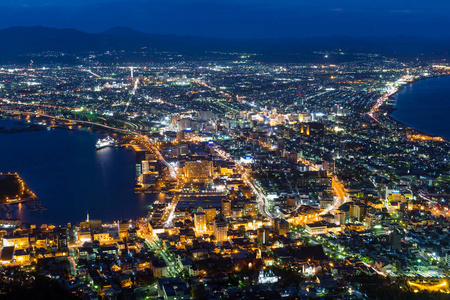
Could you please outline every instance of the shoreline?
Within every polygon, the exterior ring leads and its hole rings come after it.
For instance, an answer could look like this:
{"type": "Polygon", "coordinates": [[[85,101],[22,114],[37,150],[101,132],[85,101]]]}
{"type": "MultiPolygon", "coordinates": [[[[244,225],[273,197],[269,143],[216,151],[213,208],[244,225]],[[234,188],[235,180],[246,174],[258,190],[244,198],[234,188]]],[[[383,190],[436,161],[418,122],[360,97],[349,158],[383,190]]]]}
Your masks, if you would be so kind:
{"type": "MultiPolygon", "coordinates": [[[[133,134],[129,132],[124,132],[128,130],[126,130],[115,128],[116,129],[106,128],[101,124],[91,124],[81,123],[84,121],[73,120],[80,123],[71,125],[65,124],[63,120],[57,120],[56,124],[53,125],[52,128],[62,129],[68,131],[85,131],[82,129],[88,129],[93,132],[104,135],[118,135],[120,139],[127,138],[133,138],[133,134]]],[[[66,222],[56,221],[46,221],[44,220],[36,222],[38,223],[28,220],[24,220],[19,217],[19,218],[23,224],[44,224],[48,223],[57,226],[66,224],[66,222]]],[[[23,122],[23,116],[28,114],[13,115],[5,113],[3,113],[2,118],[9,119],[16,123],[20,124],[22,118],[23,122]]],[[[0,219],[18,218],[14,215],[2,215],[0,219]]],[[[137,214],[130,217],[133,219],[134,220],[141,219],[144,215],[137,214]]],[[[48,116],[40,116],[39,119],[51,120],[56,118],[48,116]]],[[[103,221],[108,222],[112,222],[119,218],[114,217],[112,218],[107,218],[103,221]]],[[[18,201],[9,203],[9,204],[17,206],[12,213],[17,213],[17,207],[18,201]]],[[[66,221],[71,223],[72,221],[76,223],[82,221],[82,219],[78,220],[76,218],[66,221]]],[[[25,207],[27,211],[27,215],[33,214],[34,212],[25,207]]],[[[44,129],[50,126],[40,125],[35,123],[31,123],[37,125],[44,129]]],[[[12,132],[11,135],[12,135],[19,132],[12,132]]],[[[37,121],[33,118],[32,122],[37,121]]],[[[135,194],[134,189],[131,193],[135,194]]],[[[97,150],[93,148],[93,151],[97,151],[97,150]]]]}
{"type": "Polygon", "coordinates": [[[125,133],[126,129],[112,128],[107,128],[107,125],[97,124],[86,124],[85,125],[86,121],[74,120],[69,120],[74,122],[74,124],[65,124],[62,118],[47,116],[33,116],[34,120],[30,123],[22,122],[22,115],[31,115],[33,114],[21,113],[19,116],[6,113],[2,114],[0,110],[0,117],[5,119],[9,119],[20,125],[24,125],[28,127],[21,128],[17,127],[17,128],[8,129],[0,126],[0,133],[7,134],[15,134],[25,132],[45,130],[47,128],[55,128],[69,130],[73,130],[78,128],[70,128],[73,126],[84,128],[86,128],[95,132],[104,133],[110,133],[119,135],[123,137],[131,133],[125,133]],[[58,123],[50,125],[43,125],[35,122],[37,118],[48,120],[54,119],[61,123],[58,123]],[[12,120],[17,118],[20,120],[12,120]]]}
{"type": "Polygon", "coordinates": [[[427,135],[433,137],[441,137],[446,143],[450,140],[447,138],[437,134],[433,134],[417,128],[402,121],[395,118],[392,114],[392,113],[398,109],[397,106],[397,94],[405,90],[405,88],[411,84],[412,84],[430,79],[433,79],[446,77],[450,77],[450,75],[438,75],[434,76],[430,76],[425,78],[420,78],[409,83],[404,85],[394,93],[387,98],[395,97],[395,102],[391,105],[387,105],[385,102],[380,108],[383,112],[387,112],[387,116],[392,120],[397,123],[401,124],[415,131],[420,134],[425,135],[427,135]]]}
{"type": "MultiPolygon", "coordinates": [[[[387,98],[390,98],[394,96],[397,96],[397,94],[403,91],[408,85],[413,84],[430,79],[434,79],[444,77],[450,77],[450,75],[437,75],[435,76],[430,76],[418,79],[412,81],[407,84],[403,85],[401,89],[399,89],[394,93],[387,98]]],[[[397,103],[397,100],[395,100],[393,105],[391,106],[395,108],[397,103]]]]}

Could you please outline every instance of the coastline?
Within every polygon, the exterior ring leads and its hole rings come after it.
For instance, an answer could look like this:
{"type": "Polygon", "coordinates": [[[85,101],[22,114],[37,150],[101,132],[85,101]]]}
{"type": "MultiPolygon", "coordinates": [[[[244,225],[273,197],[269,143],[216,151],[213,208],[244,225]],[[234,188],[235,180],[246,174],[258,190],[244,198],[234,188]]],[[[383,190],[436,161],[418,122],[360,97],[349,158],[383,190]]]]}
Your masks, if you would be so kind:
{"type": "MultiPolygon", "coordinates": [[[[387,98],[396,97],[398,93],[402,92],[408,85],[413,84],[430,79],[434,79],[444,77],[450,77],[450,75],[437,75],[433,76],[430,76],[417,79],[414,80],[404,85],[394,93],[387,98]]],[[[393,105],[391,106],[395,108],[397,103],[397,100],[395,100],[393,105]]]]}
{"type": "MultiPolygon", "coordinates": [[[[99,216],[102,211],[103,220],[107,222],[125,218],[140,218],[145,210],[146,205],[151,204],[159,195],[149,194],[141,195],[134,192],[135,181],[134,172],[135,159],[133,153],[130,157],[130,151],[107,150],[103,151],[97,151],[89,146],[89,152],[93,153],[92,157],[103,157],[100,163],[94,164],[92,160],[88,162],[83,157],[84,169],[88,165],[93,167],[106,174],[128,174],[132,177],[127,176],[125,187],[120,188],[127,191],[121,193],[121,199],[133,199],[129,209],[125,209],[129,206],[122,203],[123,201],[115,200],[115,192],[107,193],[111,190],[104,180],[96,182],[93,186],[100,187],[100,189],[89,190],[91,191],[84,196],[89,196],[91,201],[84,201],[85,197],[79,197],[76,199],[83,199],[82,207],[87,207],[77,211],[71,211],[79,200],[73,201],[62,193],[58,193],[58,197],[48,198],[49,186],[53,185],[58,186],[66,186],[67,182],[59,179],[66,176],[61,176],[51,179],[51,184],[45,183],[41,180],[30,180],[39,170],[33,166],[31,173],[26,173],[15,167],[14,168],[19,174],[24,175],[27,183],[31,185],[40,199],[45,201],[45,204],[48,211],[44,213],[30,211],[26,205],[16,206],[13,212],[3,217],[8,218],[20,218],[24,223],[64,225],[67,222],[77,222],[82,219],[77,215],[84,216],[85,211],[89,211],[94,216],[99,216]],[[57,211],[68,218],[54,218],[49,214],[53,214],[57,211]],[[112,163],[114,157],[119,157],[122,164],[112,163]],[[62,196],[67,200],[64,205],[57,198],[62,196]],[[109,196],[105,196],[99,197],[105,200],[97,201],[98,195],[105,193],[109,196]],[[90,202],[101,203],[89,208],[90,202]],[[63,211],[61,206],[67,207],[63,211]],[[123,152],[127,154],[116,154],[123,152]],[[111,206],[109,201],[113,201],[111,206]]],[[[98,126],[92,126],[92,124],[80,124],[69,126],[62,122],[61,126],[53,126],[63,131],[55,130],[48,131],[66,135],[78,134],[78,130],[84,134],[92,134],[104,136],[109,134],[113,134],[124,138],[127,134],[120,130],[112,130],[98,126]]],[[[116,176],[107,176],[106,181],[112,180],[109,185],[115,187],[122,186],[116,176]]],[[[53,169],[72,164],[65,160],[58,166],[59,160],[55,165],[55,160],[49,160],[53,169]]],[[[22,135],[10,134],[2,136],[5,138],[22,139],[22,135]]],[[[79,149],[72,148],[74,152],[78,152],[84,148],[88,147],[86,143],[82,143],[84,146],[79,149]]],[[[80,186],[86,184],[83,180],[79,183],[74,184],[80,186]]],[[[17,116],[11,116],[14,121],[20,121],[17,116]]],[[[39,134],[47,134],[47,130],[41,130],[39,134]]],[[[7,164],[4,164],[5,170],[12,167],[7,164]]],[[[84,173],[86,169],[79,170],[79,174],[84,173]]],[[[90,168],[88,174],[98,174],[93,172],[90,168]]],[[[94,178],[89,178],[90,183],[94,178]]],[[[42,119],[49,119],[45,117],[42,119]]]]}
{"type": "Polygon", "coordinates": [[[416,128],[414,125],[407,124],[406,122],[399,120],[392,115],[397,109],[398,99],[397,97],[399,93],[403,91],[410,85],[430,79],[442,78],[446,77],[450,77],[450,75],[438,75],[434,76],[430,76],[423,78],[423,77],[412,81],[404,85],[394,93],[387,98],[391,100],[394,96],[394,103],[388,105],[385,103],[380,107],[382,111],[387,113],[389,118],[393,121],[397,123],[407,127],[422,135],[427,135],[433,137],[440,137],[448,143],[449,139],[440,135],[430,133],[421,129],[416,128]]]}
{"type": "Polygon", "coordinates": [[[53,116],[43,115],[39,115],[35,113],[30,113],[22,112],[17,115],[15,115],[9,112],[2,112],[0,109],[0,118],[7,119],[12,119],[17,118],[20,120],[15,120],[15,124],[16,123],[27,127],[19,128],[19,127],[11,129],[0,127],[0,133],[7,134],[13,134],[32,131],[38,131],[43,130],[47,128],[56,128],[68,130],[73,130],[72,126],[81,126],[81,128],[86,128],[91,130],[95,132],[104,133],[108,133],[117,134],[122,137],[128,134],[137,134],[126,129],[114,128],[110,127],[106,125],[79,120],[71,119],[66,119],[53,116]],[[52,119],[58,123],[44,125],[36,123],[36,119],[41,119],[51,121],[52,119]],[[23,116],[32,116],[33,120],[31,123],[27,123],[22,120],[23,116]],[[65,121],[73,122],[73,124],[64,124],[65,121]]]}

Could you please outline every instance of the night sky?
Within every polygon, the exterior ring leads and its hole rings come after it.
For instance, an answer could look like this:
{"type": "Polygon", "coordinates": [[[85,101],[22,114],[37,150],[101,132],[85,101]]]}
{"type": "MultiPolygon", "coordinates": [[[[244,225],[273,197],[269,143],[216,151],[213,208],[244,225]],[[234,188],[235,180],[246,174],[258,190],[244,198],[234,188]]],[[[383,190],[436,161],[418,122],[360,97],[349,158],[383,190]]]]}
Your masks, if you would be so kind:
{"type": "Polygon", "coordinates": [[[413,35],[429,37],[450,37],[450,0],[307,0],[273,0],[131,0],[127,1],[119,0],[0,0],[0,28],[15,26],[33,26],[38,25],[61,28],[74,28],[89,32],[100,32],[116,26],[123,26],[150,33],[205,36],[212,37],[233,37],[246,38],[323,36],[338,35],[363,36],[413,35]]]}

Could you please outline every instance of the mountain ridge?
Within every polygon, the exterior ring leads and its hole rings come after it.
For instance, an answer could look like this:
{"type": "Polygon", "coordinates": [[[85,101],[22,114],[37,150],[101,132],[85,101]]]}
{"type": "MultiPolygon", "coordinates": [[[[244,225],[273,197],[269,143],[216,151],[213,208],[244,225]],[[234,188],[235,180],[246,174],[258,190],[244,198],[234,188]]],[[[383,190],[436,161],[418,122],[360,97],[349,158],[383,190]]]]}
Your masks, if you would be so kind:
{"type": "Polygon", "coordinates": [[[145,47],[161,50],[174,50],[187,53],[211,51],[249,51],[279,53],[287,53],[317,50],[330,51],[346,51],[402,55],[437,54],[446,55],[450,50],[450,38],[428,38],[417,36],[412,36],[356,37],[343,35],[322,37],[318,36],[308,37],[291,37],[256,39],[213,38],[193,36],[183,36],[167,34],[156,34],[141,32],[128,27],[114,27],[99,33],[88,33],[72,28],[61,29],[39,26],[26,27],[21,25],[0,30],[0,40],[2,44],[0,52],[19,55],[26,53],[49,51],[56,51],[73,53],[87,51],[122,50],[136,50],[145,47]]]}

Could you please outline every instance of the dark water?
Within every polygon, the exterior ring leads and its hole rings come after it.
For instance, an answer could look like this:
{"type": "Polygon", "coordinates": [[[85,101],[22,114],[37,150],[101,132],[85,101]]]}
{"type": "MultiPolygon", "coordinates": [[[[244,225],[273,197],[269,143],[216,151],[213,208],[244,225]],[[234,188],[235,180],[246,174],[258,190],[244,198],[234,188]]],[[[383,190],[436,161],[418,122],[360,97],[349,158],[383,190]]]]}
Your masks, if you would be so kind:
{"type": "MultiPolygon", "coordinates": [[[[92,131],[86,128],[77,127],[72,130],[61,128],[56,128],[49,131],[26,132],[13,134],[0,134],[0,172],[18,172],[38,198],[42,200],[48,211],[29,212],[25,205],[19,205],[11,217],[20,217],[24,222],[52,224],[64,224],[68,222],[76,222],[86,218],[86,212],[89,211],[91,219],[100,219],[104,221],[112,221],[124,218],[134,218],[146,215],[148,206],[158,196],[154,194],[139,195],[134,193],[135,159],[135,152],[121,148],[106,148],[96,151],[95,144],[99,138],[105,138],[107,134],[92,131]]],[[[0,119],[0,127],[13,127],[18,119],[0,119]]]]}
{"type": "Polygon", "coordinates": [[[450,77],[440,77],[436,78],[432,78],[416,82],[407,86],[400,92],[396,95],[396,104],[397,110],[391,115],[396,119],[412,127],[428,133],[441,136],[450,139],[450,124],[449,120],[450,108],[450,77]]]}

